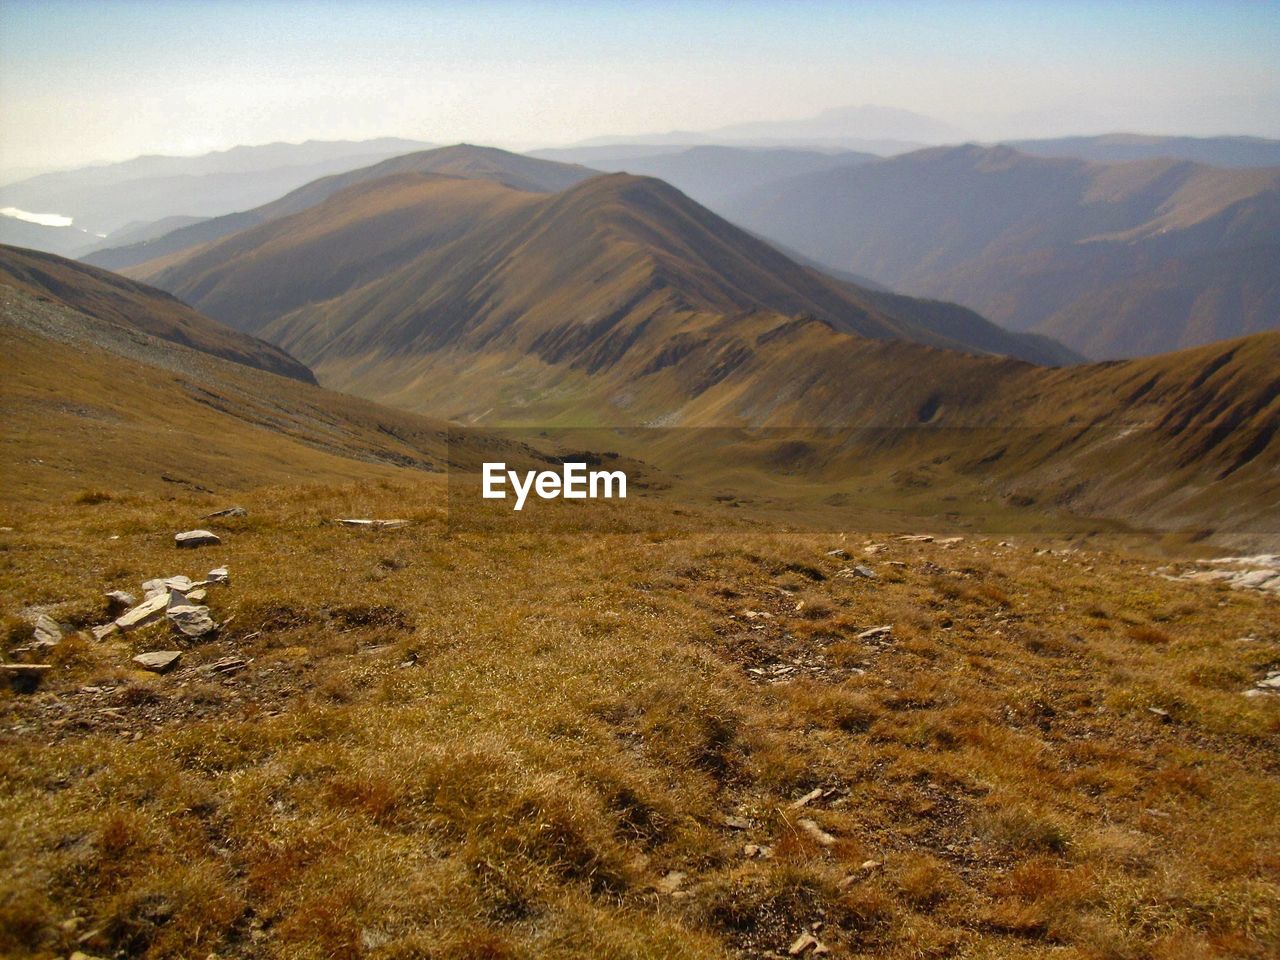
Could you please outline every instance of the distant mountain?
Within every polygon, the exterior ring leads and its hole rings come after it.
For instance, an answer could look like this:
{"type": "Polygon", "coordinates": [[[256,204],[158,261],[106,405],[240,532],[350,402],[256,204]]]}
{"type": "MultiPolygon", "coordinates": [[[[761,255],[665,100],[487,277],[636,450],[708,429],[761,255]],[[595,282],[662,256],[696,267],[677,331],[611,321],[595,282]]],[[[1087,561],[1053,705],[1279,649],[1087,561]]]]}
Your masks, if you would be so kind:
{"type": "Polygon", "coordinates": [[[891,155],[911,151],[927,145],[961,141],[967,137],[963,131],[941,121],[908,111],[872,105],[830,108],[812,117],[797,120],[759,121],[735,124],[703,131],[673,131],[669,133],[594,137],[573,145],[572,149],[607,147],[620,145],[685,147],[699,145],[786,147],[809,149],[844,149],[882,155],[891,155]]]}
{"type": "Polygon", "coordinates": [[[260,146],[244,146],[196,157],[144,156],[129,161],[41,175],[0,187],[0,206],[72,217],[75,225],[92,233],[108,235],[130,223],[158,220],[170,216],[215,216],[260,205],[316,178],[371,164],[379,160],[431,146],[415,141],[388,138],[366,141],[310,141],[300,144],[277,143],[260,146]]]}
{"type": "Polygon", "coordinates": [[[699,202],[712,208],[742,192],[759,189],[773,182],[809,173],[877,159],[876,155],[845,150],[819,151],[779,148],[743,148],[719,146],[697,146],[670,153],[655,153],[638,146],[638,154],[610,153],[613,148],[575,148],[535,151],[529,155],[564,162],[582,163],[609,172],[624,172],[655,177],[668,182],[699,202]]]}
{"type": "Polygon", "coordinates": [[[770,184],[720,206],[731,219],[822,263],[872,277],[898,290],[964,303],[1010,328],[1046,333],[1089,356],[1104,358],[1149,354],[1277,327],[1280,322],[1280,168],[1224,169],[1167,159],[1114,164],[1026,156],[1008,147],[968,146],[936,149],[809,174],[770,184]]]}
{"type": "Polygon", "coordinates": [[[308,209],[350,186],[405,172],[432,173],[464,178],[489,180],[516,189],[537,192],[554,192],[594,175],[597,171],[569,164],[558,163],[490,148],[467,145],[457,145],[398,156],[379,163],[310,182],[271,202],[250,210],[202,221],[144,242],[103,249],[85,257],[86,262],[112,270],[124,270],[152,261],[160,261],[257,225],[308,209]]]}
{"type": "Polygon", "coordinates": [[[1008,141],[1007,145],[1025,153],[1038,156],[1075,158],[1106,163],[1151,159],[1175,159],[1222,167],[1253,167],[1280,166],[1280,141],[1253,137],[1202,137],[1156,136],[1120,133],[1097,136],[1081,136],[1050,139],[1008,141]]]}
{"type": "Polygon", "coordinates": [[[60,255],[74,257],[91,250],[100,243],[102,238],[74,226],[54,226],[31,222],[18,217],[0,213],[0,243],[15,246],[49,251],[60,255]]]}
{"type": "Polygon", "coordinates": [[[154,337],[244,365],[313,384],[315,379],[308,369],[278,347],[204,317],[169,294],[129,279],[43,252],[0,245],[0,288],[18,291],[38,302],[59,304],[96,320],[100,339],[111,341],[154,337]]]}
{"type": "MultiPolygon", "coordinates": [[[[139,267],[136,272],[215,317],[276,342],[308,361],[327,384],[385,401],[452,414],[511,394],[506,378],[532,377],[554,393],[581,389],[582,410],[606,410],[621,391],[645,408],[695,392],[736,368],[754,352],[746,330],[766,338],[796,321],[859,337],[912,340],[959,351],[1010,354],[1047,363],[1070,362],[1075,356],[1047,339],[1009,334],[965,308],[858,288],[802,266],[660,181],[620,174],[595,176],[553,195],[515,189],[493,180],[403,172],[352,185],[301,211],[265,222],[207,245],[139,267]],[[459,374],[476,365],[503,365],[504,377],[459,374]]],[[[528,159],[476,148],[457,148],[446,157],[515,165],[528,159]]]]}

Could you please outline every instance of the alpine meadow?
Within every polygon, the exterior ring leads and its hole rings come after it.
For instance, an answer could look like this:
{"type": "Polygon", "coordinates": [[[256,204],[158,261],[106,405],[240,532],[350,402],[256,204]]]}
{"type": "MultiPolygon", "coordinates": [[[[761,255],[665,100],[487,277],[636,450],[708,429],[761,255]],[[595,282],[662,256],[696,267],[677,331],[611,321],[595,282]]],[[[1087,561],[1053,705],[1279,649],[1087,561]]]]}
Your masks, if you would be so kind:
{"type": "Polygon", "coordinates": [[[1280,68],[1280,11],[1271,3],[947,0],[540,3],[536,0],[4,1],[0,19],[0,956],[49,960],[747,960],[823,957],[882,960],[1264,960],[1280,955],[1280,68]]]}

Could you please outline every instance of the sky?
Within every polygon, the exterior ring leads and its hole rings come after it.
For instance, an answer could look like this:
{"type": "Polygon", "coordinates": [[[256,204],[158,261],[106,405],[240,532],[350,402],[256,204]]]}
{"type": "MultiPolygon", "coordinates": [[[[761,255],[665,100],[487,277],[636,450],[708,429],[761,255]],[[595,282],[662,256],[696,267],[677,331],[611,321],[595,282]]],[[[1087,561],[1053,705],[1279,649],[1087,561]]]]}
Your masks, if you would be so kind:
{"type": "Polygon", "coordinates": [[[1247,134],[1280,138],[1280,0],[1161,0],[895,0],[837,3],[796,0],[717,2],[474,0],[465,3],[398,0],[0,0],[0,172],[64,168],[152,153],[195,154],[246,143],[399,136],[441,143],[467,141],[519,148],[565,144],[599,136],[701,130],[748,121],[801,119],[843,105],[871,104],[913,111],[950,124],[970,140],[1126,131],[1194,135],[1247,134]]]}

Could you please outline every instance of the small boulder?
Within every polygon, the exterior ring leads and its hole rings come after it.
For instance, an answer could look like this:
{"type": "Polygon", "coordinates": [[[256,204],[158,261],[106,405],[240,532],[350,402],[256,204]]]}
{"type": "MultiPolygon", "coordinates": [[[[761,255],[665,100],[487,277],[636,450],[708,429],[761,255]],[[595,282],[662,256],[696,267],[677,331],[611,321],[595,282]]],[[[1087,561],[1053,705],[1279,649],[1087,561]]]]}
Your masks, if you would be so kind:
{"type": "Polygon", "coordinates": [[[219,625],[209,616],[209,611],[207,607],[188,604],[170,606],[167,615],[174,628],[187,637],[197,639],[205,636],[217,630],[219,625]]]}
{"type": "Polygon", "coordinates": [[[162,651],[151,651],[140,654],[133,658],[133,662],[142,668],[157,673],[164,673],[173,668],[180,659],[182,655],[181,651],[173,650],[164,650],[162,651]]]}
{"type": "Polygon", "coordinates": [[[121,630],[127,632],[152,622],[162,615],[168,606],[169,594],[166,590],[152,595],[141,603],[120,616],[115,621],[116,626],[121,630]]]}
{"type": "Polygon", "coordinates": [[[224,566],[210,570],[206,576],[206,582],[210,584],[216,584],[225,586],[229,586],[230,581],[228,568],[224,566]]]}
{"type": "Polygon", "coordinates": [[[206,520],[235,517],[243,517],[248,515],[248,511],[244,508],[239,506],[233,506],[208,514],[201,518],[206,520]]]}
{"type": "Polygon", "coordinates": [[[61,625],[45,614],[41,614],[37,619],[34,626],[34,646],[38,648],[45,648],[55,646],[63,639],[63,631],[61,625]]]}
{"type": "Polygon", "coordinates": [[[175,545],[180,548],[195,548],[205,546],[217,545],[222,542],[218,536],[207,530],[191,530],[175,534],[175,545]]]}
{"type": "Polygon", "coordinates": [[[892,625],[880,625],[882,626],[873,627],[858,634],[856,639],[866,642],[871,642],[888,639],[892,633],[892,625]]]}
{"type": "Polygon", "coordinates": [[[836,838],[822,829],[817,822],[811,819],[801,819],[796,822],[800,828],[814,840],[821,845],[826,847],[833,846],[836,842],[836,838]]]}

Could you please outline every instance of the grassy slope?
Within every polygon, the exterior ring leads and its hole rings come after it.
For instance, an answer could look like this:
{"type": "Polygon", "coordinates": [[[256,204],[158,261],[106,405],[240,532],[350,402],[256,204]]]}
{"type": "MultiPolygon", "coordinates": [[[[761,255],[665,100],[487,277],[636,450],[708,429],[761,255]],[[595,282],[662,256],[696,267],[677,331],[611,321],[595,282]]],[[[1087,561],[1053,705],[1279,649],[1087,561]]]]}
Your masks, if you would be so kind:
{"type": "Polygon", "coordinates": [[[45,253],[0,245],[0,285],[47,301],[51,300],[116,326],[124,337],[130,331],[142,333],[274,373],[314,384],[314,377],[305,366],[274,345],[208,319],[165,292],[114,274],[45,253]]]}
{"type": "MultiPolygon", "coordinates": [[[[27,641],[37,610],[82,629],[104,621],[103,591],[228,563],[233,584],[207,601],[225,629],[204,644],[177,640],[161,624],[100,643],[73,634],[48,656],[53,672],[35,695],[0,692],[0,951],[7,955],[268,958],[708,958],[770,955],[810,928],[839,955],[1037,957],[1266,957],[1279,946],[1277,703],[1239,695],[1280,658],[1277,599],[1157,577],[1150,545],[1101,536],[1056,542],[867,545],[866,526],[821,535],[764,533],[750,509],[712,513],[671,493],[591,506],[550,504],[534,526],[446,498],[440,425],[155,341],[99,354],[90,324],[62,306],[6,292],[4,498],[0,503],[0,603],[5,653],[27,641]],[[130,669],[133,653],[177,646],[185,651],[179,670],[160,678],[130,669]],[[195,554],[173,549],[173,531],[210,524],[224,542],[195,554]],[[410,527],[371,533],[325,523],[332,516],[402,517],[410,527]],[[834,575],[854,561],[873,565],[878,581],[834,575]],[[227,655],[250,661],[228,676],[204,669],[227,655]],[[798,811],[789,805],[818,786],[833,791],[798,811]],[[893,640],[876,644],[857,636],[891,623],[893,640]],[[812,818],[835,842],[818,844],[799,821],[812,818]],[[233,501],[247,517],[200,520],[233,501]],[[594,533],[545,533],[559,521],[594,533]]],[[[1165,361],[1168,410],[1195,408],[1269,341],[1252,340],[1211,371],[1194,354],[1165,361]]],[[[1105,395],[1125,366],[1053,374],[1105,395]]],[[[985,380],[1015,383],[1025,365],[989,359],[985,380]]],[[[882,362],[886,418],[913,408],[887,389],[897,365],[882,362]]],[[[1047,416],[1056,391],[1046,391],[1029,413],[1047,416]]],[[[884,358],[909,344],[867,344],[884,358]]]]}
{"type": "Polygon", "coordinates": [[[446,459],[445,424],[333,393],[149,337],[122,338],[108,325],[105,338],[82,314],[8,288],[0,292],[5,351],[2,359],[5,419],[3,499],[10,504],[109,490],[159,491],[198,487],[229,492],[276,482],[389,476],[395,467],[443,470],[446,459]]]}
{"type": "Polygon", "coordinates": [[[63,956],[75,946],[104,955],[262,957],[715,957],[781,950],[814,922],[820,938],[842,955],[1259,957],[1280,945],[1274,740],[1280,729],[1276,705],[1238,694],[1280,655],[1276,600],[1152,577],[1151,562],[1098,543],[1065,555],[1037,555],[1028,547],[895,545],[863,558],[863,535],[762,535],[724,525],[707,535],[697,518],[637,502],[664,535],[449,534],[440,486],[428,480],[278,487],[238,495],[250,516],[221,523],[222,547],[196,555],[174,552],[169,534],[227,501],[193,491],[74,504],[58,497],[5,512],[0,584],[9,611],[36,604],[78,624],[99,622],[102,590],[229,562],[234,585],[209,600],[218,619],[235,618],[214,642],[189,647],[179,672],[160,679],[128,670],[129,654],[175,643],[156,627],[117,642],[64,641],[43,694],[0,697],[3,714],[0,936],[10,956],[63,956]],[[348,514],[410,517],[413,527],[369,535],[319,522],[348,514]],[[881,582],[833,579],[837,545],[877,568],[881,582]],[[199,668],[232,653],[252,663],[223,679],[199,668]],[[859,631],[888,622],[895,633],[884,646],[857,640],[859,631]],[[798,824],[807,816],[836,839],[823,847],[798,824]],[[798,811],[787,805],[818,786],[834,792],[798,811]],[[673,870],[686,875],[675,897],[658,883],[673,870]],[[769,845],[769,859],[745,857],[744,843],[769,845]]]}
{"type": "Polygon", "coordinates": [[[803,267],[658,181],[621,175],[595,177],[549,197],[507,188],[508,200],[489,180],[438,180],[429,195],[415,184],[415,175],[399,174],[353,186],[302,212],[265,223],[146,269],[145,277],[215,317],[299,349],[310,339],[312,362],[319,359],[318,343],[325,344],[326,358],[338,361],[372,342],[387,350],[381,331],[388,327],[408,330],[389,345],[403,353],[410,336],[431,343],[441,327],[482,329],[519,317],[521,330],[531,336],[547,332],[548,324],[634,326],[645,320],[648,294],[662,295],[664,314],[683,308],[729,313],[760,309],[818,316],[847,331],[875,337],[900,337],[962,349],[1008,353],[1048,363],[1072,358],[1051,342],[1011,334],[952,304],[925,304],[866,291],[803,267]],[[323,264],[329,273],[315,283],[316,268],[298,270],[305,263],[323,264]]]}

